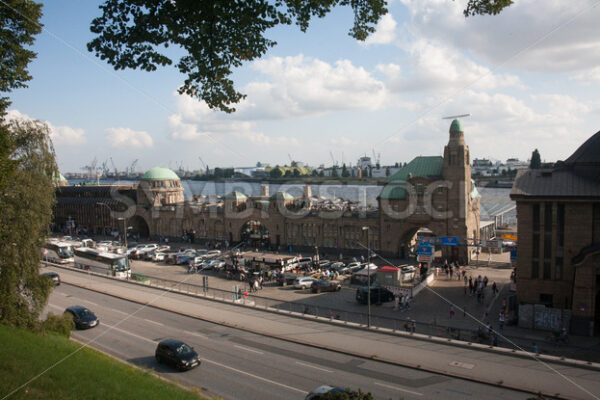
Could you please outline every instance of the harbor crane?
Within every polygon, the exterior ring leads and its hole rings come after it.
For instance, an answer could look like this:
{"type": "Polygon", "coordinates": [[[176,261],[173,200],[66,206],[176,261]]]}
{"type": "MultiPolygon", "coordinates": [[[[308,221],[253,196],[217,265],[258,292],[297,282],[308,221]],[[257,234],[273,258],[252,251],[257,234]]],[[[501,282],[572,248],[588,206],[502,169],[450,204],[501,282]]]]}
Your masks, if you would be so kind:
{"type": "Polygon", "coordinates": [[[199,156],[198,158],[201,163],[202,170],[201,168],[200,173],[201,175],[205,173],[208,174],[208,167],[201,157],[199,156]]]}
{"type": "Polygon", "coordinates": [[[110,159],[109,159],[114,170],[114,176],[117,177],[118,177],[118,171],[116,166],[111,156],[110,159]]]}
{"type": "Polygon", "coordinates": [[[373,162],[378,170],[380,166],[380,153],[377,153],[377,156],[373,147],[372,152],[373,158],[373,162]]]}
{"type": "Polygon", "coordinates": [[[88,178],[90,178],[94,176],[95,175],[98,162],[97,157],[94,157],[94,158],[90,164],[86,166],[84,166],[80,169],[87,171],[88,173],[88,178]]]}
{"type": "Polygon", "coordinates": [[[338,167],[338,164],[334,157],[333,153],[334,152],[330,151],[330,155],[332,160],[332,166],[336,168],[338,167]]]}
{"type": "Polygon", "coordinates": [[[135,168],[139,160],[137,159],[133,161],[129,168],[129,175],[133,175],[135,170],[135,168]]]}

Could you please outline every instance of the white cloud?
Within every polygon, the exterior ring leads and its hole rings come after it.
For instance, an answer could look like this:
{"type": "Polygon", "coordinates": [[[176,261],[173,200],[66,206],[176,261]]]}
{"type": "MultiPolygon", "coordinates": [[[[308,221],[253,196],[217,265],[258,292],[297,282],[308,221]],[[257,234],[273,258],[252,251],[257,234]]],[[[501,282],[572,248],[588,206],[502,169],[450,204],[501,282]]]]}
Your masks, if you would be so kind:
{"type": "Polygon", "coordinates": [[[381,18],[378,23],[375,32],[368,37],[364,43],[367,45],[378,44],[385,44],[392,43],[396,38],[396,28],[397,24],[390,12],[381,18]]]}
{"type": "MultiPolygon", "coordinates": [[[[50,137],[54,145],[78,146],[86,142],[85,132],[83,129],[68,127],[70,126],[55,126],[47,121],[42,121],[47,125],[50,130],[50,137]]],[[[35,119],[14,109],[7,112],[7,120],[29,120],[33,121],[35,119]]]]}
{"type": "Polygon", "coordinates": [[[115,148],[125,147],[142,148],[149,148],[153,146],[153,139],[146,131],[136,131],[129,128],[117,127],[119,128],[109,128],[105,130],[108,131],[107,138],[111,146],[115,148]]]}
{"type": "Polygon", "coordinates": [[[589,84],[593,83],[600,82],[600,67],[596,67],[591,69],[590,69],[570,77],[569,79],[572,80],[578,81],[584,84],[589,84]]]}
{"type": "Polygon", "coordinates": [[[477,64],[461,54],[444,47],[436,46],[424,41],[417,41],[409,46],[409,55],[404,72],[398,64],[386,64],[378,65],[377,69],[385,75],[388,79],[386,83],[391,91],[399,92],[412,91],[433,91],[454,90],[470,88],[475,89],[493,89],[501,87],[523,87],[518,77],[513,75],[505,75],[496,74],[488,68],[477,64]]]}
{"type": "Polygon", "coordinates": [[[467,0],[448,1],[432,0],[402,0],[412,16],[406,28],[416,37],[430,40],[467,51],[476,57],[495,65],[502,65],[537,71],[570,71],[592,67],[600,63],[600,52],[596,51],[600,45],[600,37],[597,33],[597,21],[600,14],[600,8],[595,7],[596,1],[588,0],[577,2],[568,2],[560,0],[544,0],[543,5],[537,0],[519,0],[496,16],[478,16],[465,18],[462,13],[467,0]]]}

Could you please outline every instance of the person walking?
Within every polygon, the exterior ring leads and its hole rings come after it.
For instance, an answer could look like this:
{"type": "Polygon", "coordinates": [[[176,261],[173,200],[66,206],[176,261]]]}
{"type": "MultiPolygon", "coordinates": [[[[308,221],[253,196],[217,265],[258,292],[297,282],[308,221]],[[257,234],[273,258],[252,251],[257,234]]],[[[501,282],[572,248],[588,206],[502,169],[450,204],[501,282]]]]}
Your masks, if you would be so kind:
{"type": "Polygon", "coordinates": [[[450,318],[451,320],[454,316],[455,315],[455,311],[452,305],[451,304],[449,311],[450,318]]]}
{"type": "Polygon", "coordinates": [[[494,296],[495,296],[498,290],[495,281],[492,284],[492,291],[494,296]]]}
{"type": "Polygon", "coordinates": [[[499,315],[499,329],[502,333],[503,330],[503,328],[505,321],[505,314],[502,310],[499,315]]]}

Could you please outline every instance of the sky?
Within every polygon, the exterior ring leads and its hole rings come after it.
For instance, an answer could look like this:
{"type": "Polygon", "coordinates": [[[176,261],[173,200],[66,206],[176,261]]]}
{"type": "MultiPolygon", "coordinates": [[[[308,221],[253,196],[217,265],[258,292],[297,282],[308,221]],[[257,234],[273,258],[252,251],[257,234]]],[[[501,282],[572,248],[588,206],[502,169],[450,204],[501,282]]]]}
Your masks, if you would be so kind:
{"type": "Polygon", "coordinates": [[[544,161],[567,159],[584,141],[598,131],[600,74],[599,0],[520,0],[497,16],[463,17],[466,0],[395,0],[388,3],[389,13],[379,21],[376,32],[362,43],[347,35],[354,19],[350,9],[339,8],[322,19],[313,20],[306,34],[293,25],[273,28],[266,35],[279,43],[262,58],[245,64],[232,75],[237,89],[248,95],[233,115],[210,110],[204,103],[176,92],[185,78],[172,66],[153,72],[135,70],[117,71],[87,51],[86,44],[94,37],[89,28],[92,19],[100,15],[100,1],[54,0],[44,2],[42,22],[45,28],[31,48],[38,54],[29,69],[33,77],[28,88],[12,91],[9,117],[38,119],[49,124],[61,172],[79,172],[94,159],[122,170],[136,160],[139,172],[157,166],[194,170],[217,167],[248,167],[260,162],[272,165],[289,164],[291,159],[315,166],[335,162],[355,165],[359,156],[376,154],[382,165],[407,162],[420,155],[442,155],[451,121],[443,117],[470,113],[460,121],[473,158],[528,160],[536,147],[544,161]]]}

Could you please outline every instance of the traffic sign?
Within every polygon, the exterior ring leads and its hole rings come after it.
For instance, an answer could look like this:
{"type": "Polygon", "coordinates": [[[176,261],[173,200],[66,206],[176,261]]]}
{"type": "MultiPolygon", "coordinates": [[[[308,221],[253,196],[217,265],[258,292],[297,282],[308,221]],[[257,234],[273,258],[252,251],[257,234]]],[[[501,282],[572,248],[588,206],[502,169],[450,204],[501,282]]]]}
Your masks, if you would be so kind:
{"type": "Polygon", "coordinates": [[[418,247],[417,252],[418,255],[428,256],[432,256],[433,254],[433,247],[427,243],[424,243],[418,247]]]}
{"type": "Polygon", "coordinates": [[[481,241],[481,245],[482,247],[491,248],[501,248],[502,246],[502,241],[500,240],[483,240],[481,241]]]}
{"type": "Polygon", "coordinates": [[[503,235],[502,233],[501,238],[509,240],[517,241],[517,239],[518,239],[516,235],[504,234],[503,235]]]}
{"type": "Polygon", "coordinates": [[[458,237],[442,237],[442,245],[445,246],[457,246],[458,244],[458,237]]]}
{"type": "Polygon", "coordinates": [[[432,256],[420,255],[418,255],[417,258],[417,262],[431,262],[432,260],[432,256]]]}

